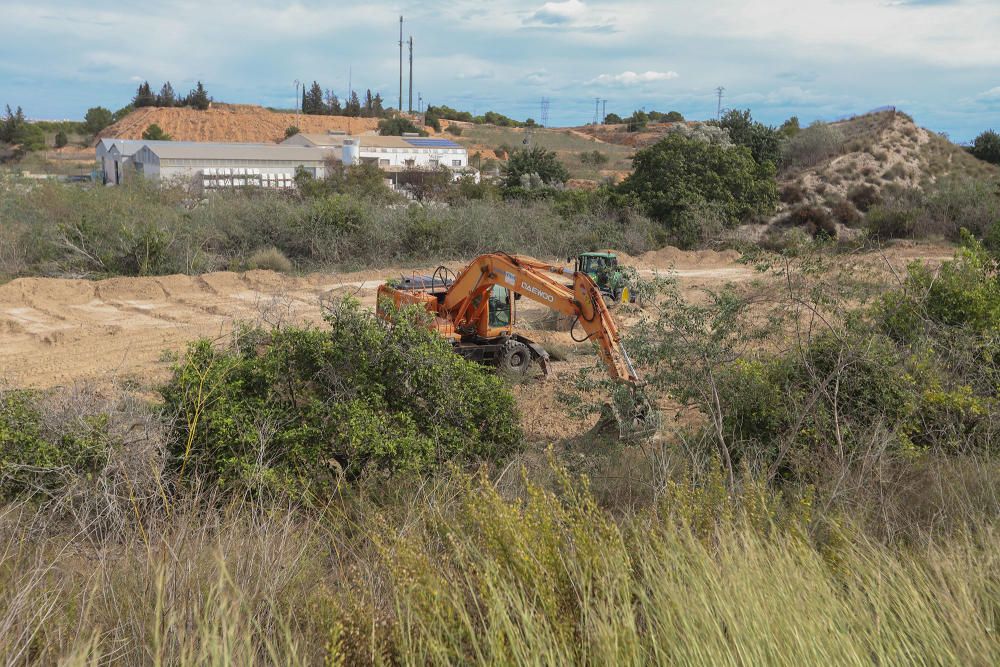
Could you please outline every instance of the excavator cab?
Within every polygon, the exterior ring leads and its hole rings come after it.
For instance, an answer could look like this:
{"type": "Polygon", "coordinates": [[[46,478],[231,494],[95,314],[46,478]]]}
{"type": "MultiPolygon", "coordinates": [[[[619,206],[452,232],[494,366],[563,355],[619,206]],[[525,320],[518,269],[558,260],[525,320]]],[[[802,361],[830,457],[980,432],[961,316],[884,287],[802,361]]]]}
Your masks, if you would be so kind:
{"type": "Polygon", "coordinates": [[[504,328],[509,328],[514,322],[514,315],[513,302],[510,291],[506,288],[499,285],[494,285],[490,290],[488,302],[488,323],[489,329],[504,328]]]}

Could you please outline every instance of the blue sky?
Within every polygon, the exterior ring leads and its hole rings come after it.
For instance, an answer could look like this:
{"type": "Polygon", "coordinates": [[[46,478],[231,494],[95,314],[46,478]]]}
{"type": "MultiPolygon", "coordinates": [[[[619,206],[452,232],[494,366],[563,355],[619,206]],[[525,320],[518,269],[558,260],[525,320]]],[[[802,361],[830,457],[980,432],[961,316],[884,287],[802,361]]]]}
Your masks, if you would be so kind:
{"type": "Polygon", "coordinates": [[[379,90],[395,106],[398,94],[398,15],[406,15],[405,34],[415,40],[414,88],[429,101],[482,112],[489,108],[521,118],[538,117],[541,97],[550,98],[550,125],[583,124],[593,119],[595,98],[607,99],[607,109],[624,115],[637,108],[680,111],[691,119],[714,116],[716,86],[726,87],[725,106],[751,109],[757,118],[775,124],[795,113],[804,121],[830,119],[892,103],[914,115],[921,124],[964,142],[990,126],[1000,130],[1000,0],[631,0],[620,2],[589,0],[486,2],[479,0],[341,3],[329,1],[187,0],[105,3],[70,0],[0,0],[0,104],[20,105],[33,118],[80,118],[89,106],[120,107],[129,101],[138,80],[147,79],[156,87],[166,79],[185,92],[200,78],[217,100],[291,107],[295,80],[318,81],[343,96],[351,69],[355,88],[379,90]]]}

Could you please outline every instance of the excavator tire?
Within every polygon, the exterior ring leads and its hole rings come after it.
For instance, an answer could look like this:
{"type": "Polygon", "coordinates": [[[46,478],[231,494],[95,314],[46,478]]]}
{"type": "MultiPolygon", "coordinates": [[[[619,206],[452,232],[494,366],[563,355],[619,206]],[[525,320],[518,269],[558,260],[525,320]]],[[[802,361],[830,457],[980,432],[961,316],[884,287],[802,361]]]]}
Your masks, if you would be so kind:
{"type": "Polygon", "coordinates": [[[516,340],[510,339],[503,344],[502,348],[497,357],[497,365],[502,372],[514,375],[523,375],[527,374],[533,361],[531,352],[528,346],[521,342],[516,340]]]}

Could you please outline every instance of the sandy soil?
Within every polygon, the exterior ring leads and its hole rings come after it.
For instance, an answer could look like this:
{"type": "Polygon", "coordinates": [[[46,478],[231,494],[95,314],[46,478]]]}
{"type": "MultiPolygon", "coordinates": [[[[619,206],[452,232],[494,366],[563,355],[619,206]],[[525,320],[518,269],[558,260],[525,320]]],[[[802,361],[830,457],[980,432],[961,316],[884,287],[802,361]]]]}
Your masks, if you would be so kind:
{"type": "MultiPolygon", "coordinates": [[[[324,298],[351,293],[373,309],[378,285],[388,278],[430,270],[388,269],[353,273],[289,276],[268,271],[218,272],[196,276],[178,275],[142,278],[116,278],[99,281],[24,277],[0,286],[0,386],[50,388],[83,381],[99,383],[123,382],[147,392],[168,378],[172,359],[182,352],[189,341],[202,336],[225,340],[237,323],[320,323],[324,298]]],[[[553,354],[553,375],[547,381],[527,381],[515,387],[526,435],[533,442],[570,442],[593,426],[597,416],[581,419],[572,415],[558,397],[560,387],[568,387],[572,376],[596,361],[590,343],[576,343],[544,307],[522,298],[518,303],[518,318],[522,328],[553,354]]],[[[623,263],[636,267],[642,275],[673,276],[682,290],[697,299],[704,288],[716,288],[724,284],[761,278],[752,268],[739,263],[737,252],[687,251],[666,248],[634,257],[622,254],[623,263]]],[[[950,247],[901,243],[882,255],[870,253],[861,261],[886,268],[886,259],[899,273],[911,259],[943,260],[952,256],[950,247]]],[[[627,329],[634,317],[620,317],[619,324],[627,329]]],[[[461,263],[448,263],[453,270],[461,268],[461,263]]]]}
{"type": "MultiPolygon", "coordinates": [[[[227,337],[236,322],[277,321],[312,323],[321,322],[321,301],[326,296],[347,292],[356,293],[364,304],[374,307],[376,287],[386,278],[414,272],[410,270],[389,270],[342,274],[313,274],[296,278],[268,271],[219,272],[195,276],[179,275],[139,278],[116,278],[98,281],[43,278],[21,278],[0,286],[0,380],[11,386],[52,387],[80,380],[127,378],[145,385],[165,378],[171,354],[183,351],[186,342],[200,336],[227,337]]],[[[686,286],[695,287],[708,283],[751,278],[751,270],[735,262],[736,253],[686,252],[668,248],[636,258],[622,257],[646,275],[671,270],[686,286]]],[[[519,316],[525,323],[543,320],[548,312],[522,299],[519,316]]],[[[559,343],[573,345],[566,335],[559,343]]]]}
{"type": "Polygon", "coordinates": [[[378,119],[276,113],[258,106],[217,104],[205,111],[182,108],[168,108],[146,107],[138,109],[102,131],[97,138],[109,137],[132,139],[139,139],[148,126],[155,123],[175,140],[182,141],[268,143],[283,141],[288,126],[296,126],[304,133],[324,133],[330,130],[339,130],[354,134],[359,134],[376,131],[378,119]]]}

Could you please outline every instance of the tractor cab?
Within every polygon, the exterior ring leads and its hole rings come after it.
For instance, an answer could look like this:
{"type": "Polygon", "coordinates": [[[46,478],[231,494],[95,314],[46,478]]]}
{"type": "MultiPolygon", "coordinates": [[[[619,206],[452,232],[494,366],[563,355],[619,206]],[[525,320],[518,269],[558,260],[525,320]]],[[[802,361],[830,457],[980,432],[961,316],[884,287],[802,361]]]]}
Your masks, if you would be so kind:
{"type": "Polygon", "coordinates": [[[619,264],[616,254],[605,252],[590,252],[578,255],[575,259],[575,270],[584,272],[597,282],[599,278],[603,274],[617,272],[619,264]]]}
{"type": "Polygon", "coordinates": [[[626,276],[621,267],[617,255],[611,252],[587,252],[580,254],[573,258],[575,271],[586,273],[595,283],[601,291],[603,295],[616,302],[623,301],[627,303],[634,300],[626,276]]]}

